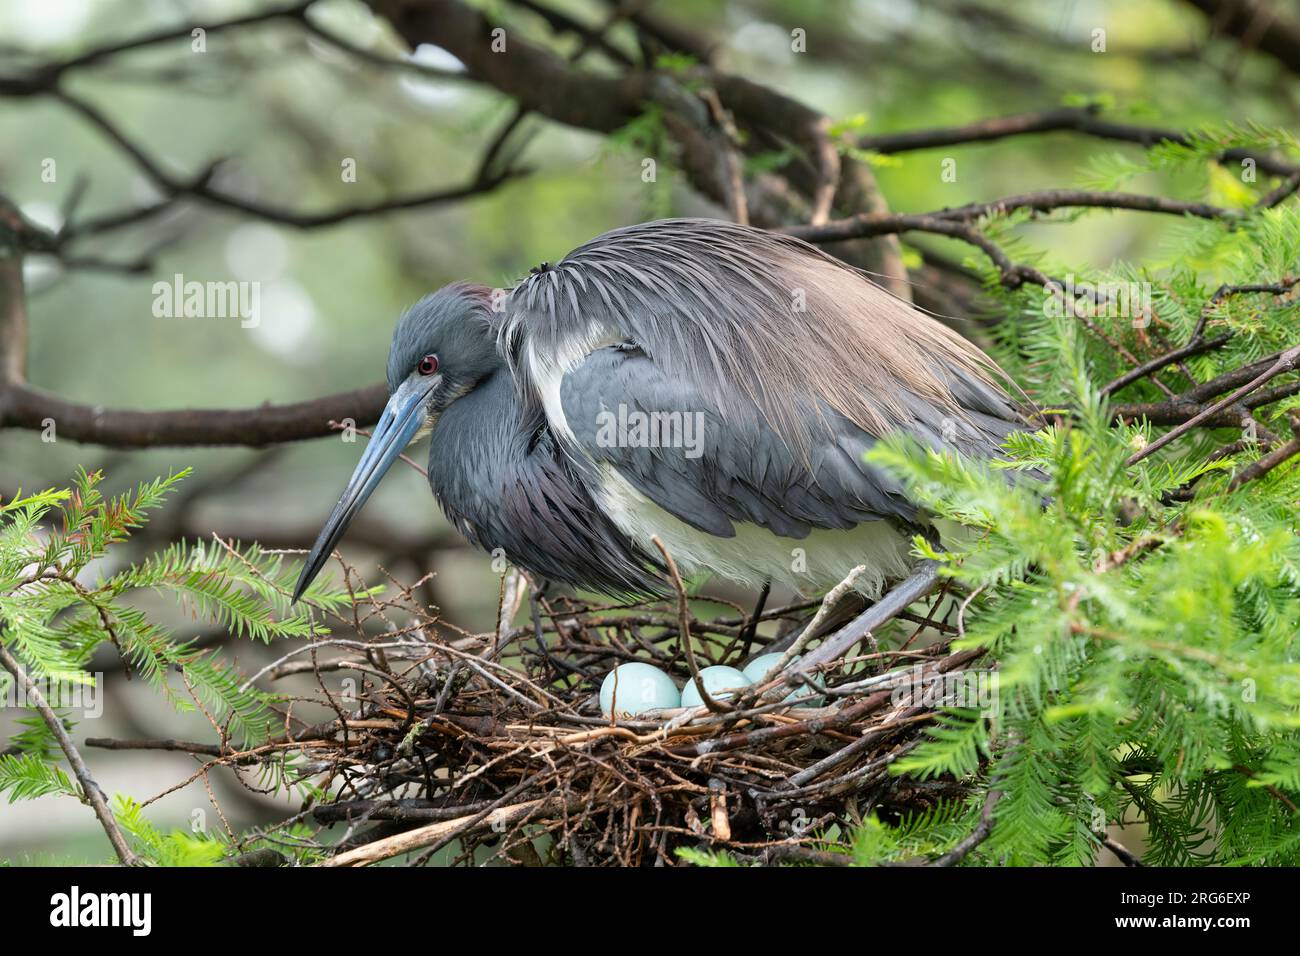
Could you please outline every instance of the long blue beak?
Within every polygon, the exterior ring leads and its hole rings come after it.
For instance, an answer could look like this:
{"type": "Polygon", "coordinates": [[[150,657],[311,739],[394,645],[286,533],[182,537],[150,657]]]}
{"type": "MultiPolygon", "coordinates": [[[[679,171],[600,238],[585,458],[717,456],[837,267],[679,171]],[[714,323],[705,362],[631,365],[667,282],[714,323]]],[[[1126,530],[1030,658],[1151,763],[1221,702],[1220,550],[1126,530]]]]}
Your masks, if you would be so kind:
{"type": "Polygon", "coordinates": [[[437,378],[430,381],[416,380],[405,383],[391,397],[348,484],[311,549],[293,595],[293,602],[297,601],[319,573],[354,517],[425,421],[424,401],[436,383],[437,378]]]}

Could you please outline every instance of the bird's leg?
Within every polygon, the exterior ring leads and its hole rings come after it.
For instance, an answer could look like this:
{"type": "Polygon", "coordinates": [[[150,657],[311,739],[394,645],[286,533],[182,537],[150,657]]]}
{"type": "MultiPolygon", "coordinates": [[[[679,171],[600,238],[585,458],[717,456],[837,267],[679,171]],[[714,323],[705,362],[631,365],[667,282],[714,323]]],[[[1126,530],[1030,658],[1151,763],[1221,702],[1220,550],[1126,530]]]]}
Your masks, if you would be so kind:
{"type": "Polygon", "coordinates": [[[541,617],[541,596],[549,588],[549,581],[530,577],[529,602],[531,618],[539,653],[544,664],[554,669],[552,658],[546,646],[541,617]]]}
{"type": "Polygon", "coordinates": [[[503,579],[499,607],[497,633],[489,659],[497,660],[511,639],[512,624],[526,592],[530,594],[534,586],[532,579],[513,566],[508,568],[503,579]]]}
{"type": "Polygon", "coordinates": [[[770,593],[771,583],[770,579],[764,582],[755,606],[753,613],[745,624],[741,631],[742,645],[741,659],[745,661],[749,657],[751,645],[756,634],[756,630],[770,593]]]}
{"type": "MultiPolygon", "coordinates": [[[[542,619],[542,609],[552,614],[550,606],[545,604],[545,599],[552,591],[554,586],[552,581],[528,575],[530,616],[539,654],[545,666],[549,667],[550,673],[548,679],[564,677],[567,681],[569,674],[587,680],[598,679],[589,669],[566,661],[563,657],[552,654],[545,641],[542,619]]],[[[557,633],[560,628],[557,621],[557,633]]]]}
{"type": "Polygon", "coordinates": [[[913,572],[872,605],[812,651],[807,653],[792,669],[802,671],[837,659],[874,630],[881,627],[910,605],[933,592],[940,584],[938,562],[927,560],[917,565],[913,572]]]}

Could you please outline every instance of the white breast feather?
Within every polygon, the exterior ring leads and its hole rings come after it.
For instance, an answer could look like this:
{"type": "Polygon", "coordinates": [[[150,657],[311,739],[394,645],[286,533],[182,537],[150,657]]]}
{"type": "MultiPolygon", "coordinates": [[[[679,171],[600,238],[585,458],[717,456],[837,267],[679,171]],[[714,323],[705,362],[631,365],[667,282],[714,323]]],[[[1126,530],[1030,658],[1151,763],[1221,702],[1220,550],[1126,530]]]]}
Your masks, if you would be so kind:
{"type": "Polygon", "coordinates": [[[603,463],[600,505],[620,529],[650,554],[658,553],[650,538],[658,537],[686,575],[709,571],[756,589],[767,580],[801,592],[819,592],[840,583],[857,565],[865,565],[867,571],[857,580],[857,589],[873,599],[882,593],[887,582],[907,575],[914,559],[909,557],[910,540],[887,521],[868,521],[846,530],[815,529],[803,539],[778,536],[760,525],[736,522],[734,538],[717,537],[697,529],[678,519],[637,490],[614,467],[603,463]]]}
{"type": "Polygon", "coordinates": [[[529,377],[534,384],[552,431],[563,439],[563,444],[569,447],[577,447],[576,438],[566,419],[561,402],[560,388],[563,377],[589,356],[594,350],[623,341],[617,331],[601,323],[591,322],[582,334],[561,342],[555,353],[538,352],[531,337],[526,343],[525,354],[529,377]]]}

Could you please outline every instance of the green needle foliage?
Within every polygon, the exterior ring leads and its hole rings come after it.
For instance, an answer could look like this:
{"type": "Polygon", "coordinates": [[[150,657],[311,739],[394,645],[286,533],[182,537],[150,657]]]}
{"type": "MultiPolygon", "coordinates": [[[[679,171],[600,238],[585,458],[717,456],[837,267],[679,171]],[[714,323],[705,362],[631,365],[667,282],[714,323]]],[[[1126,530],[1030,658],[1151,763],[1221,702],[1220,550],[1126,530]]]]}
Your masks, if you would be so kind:
{"type": "MultiPolygon", "coordinates": [[[[1231,476],[1262,455],[1258,446],[1217,454],[1242,434],[1229,428],[1194,432],[1130,467],[1125,462],[1152,439],[1149,428],[1117,424],[1099,387],[1132,366],[1074,317],[1045,318],[1033,292],[1005,296],[1008,308],[1039,312],[1034,321],[1013,322],[1006,363],[1052,416],[1053,425],[1009,440],[1007,461],[974,465],[897,440],[879,444],[868,459],[899,476],[919,503],[961,529],[940,553],[918,538],[918,551],[942,563],[943,572],[974,598],[963,616],[964,633],[952,649],[984,649],[984,664],[997,667],[997,693],[990,709],[948,709],[920,746],[894,764],[895,773],[963,781],[974,786],[969,800],[946,812],[889,826],[874,819],[856,835],[851,852],[863,864],[949,850],[975,829],[990,791],[996,791],[989,834],[962,859],[965,864],[1091,864],[1108,825],[1137,825],[1146,863],[1161,865],[1296,865],[1300,858],[1300,667],[1294,644],[1300,613],[1300,547],[1296,515],[1300,478],[1294,459],[1234,489],[1231,476]]],[[[1277,282],[1299,261],[1300,221],[1293,209],[1267,211],[1233,227],[1212,224],[1190,230],[1228,283],[1277,282]]],[[[1295,343],[1295,298],[1256,295],[1224,299],[1214,314],[1212,334],[1232,333],[1229,343],[1188,363],[1201,382],[1295,343]]],[[[1105,322],[1122,344],[1143,355],[1141,337],[1156,332],[1174,343],[1185,342],[1218,284],[1177,268],[1155,284],[1156,329],[1132,329],[1127,318],[1105,322]]],[[[1261,422],[1287,436],[1289,398],[1256,411],[1261,422]]],[[[1124,393],[1129,401],[1159,401],[1163,397],[1144,381],[1124,393]]]]}
{"type": "MultiPolygon", "coordinates": [[[[241,548],[217,542],[178,543],[132,564],[122,564],[115,552],[187,474],[186,470],[112,498],[100,493],[101,474],[80,472],[71,488],[18,497],[0,506],[0,642],[44,692],[66,728],[74,725],[74,712],[56,689],[95,683],[88,666],[97,647],[110,642],[134,674],[162,694],[180,712],[202,709],[220,728],[231,746],[246,747],[265,741],[282,720],[273,710],[274,698],[252,686],[214,650],[201,649],[150,620],[131,598],[147,590],[174,598],[184,612],[222,627],[234,636],[265,642],[278,638],[307,638],[320,629],[306,610],[289,606],[295,571],[254,545],[241,548]]],[[[84,799],[82,787],[63,765],[64,756],[51,729],[33,709],[9,742],[10,753],[0,758],[0,793],[12,801],[62,793],[84,799]]],[[[162,835],[145,820],[139,805],[121,794],[114,801],[117,820],[141,857],[155,863],[192,865],[220,860],[226,848],[218,841],[185,833],[162,835]]],[[[330,611],[348,604],[347,592],[314,585],[302,604],[330,611]]],[[[0,670],[0,689],[12,688],[13,676],[0,670]]]]}

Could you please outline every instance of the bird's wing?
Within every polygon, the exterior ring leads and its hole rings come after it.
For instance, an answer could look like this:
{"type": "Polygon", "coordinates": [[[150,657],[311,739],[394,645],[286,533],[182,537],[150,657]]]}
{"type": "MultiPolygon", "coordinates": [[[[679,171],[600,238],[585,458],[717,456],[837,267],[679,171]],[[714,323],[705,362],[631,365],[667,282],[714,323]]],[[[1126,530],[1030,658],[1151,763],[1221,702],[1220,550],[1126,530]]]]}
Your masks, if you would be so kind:
{"type": "Polygon", "coordinates": [[[500,317],[499,338],[525,400],[541,407],[556,437],[580,459],[613,468],[645,495],[681,519],[712,534],[731,535],[735,521],[754,522],[780,534],[800,536],[813,527],[842,528],[873,519],[912,520],[915,511],[890,479],[861,461],[862,453],[879,437],[899,430],[930,446],[976,457],[996,456],[1001,439],[1024,423],[1000,386],[992,362],[966,340],[804,241],[716,220],[682,219],[639,224],[597,237],[555,265],[538,269],[513,290],[500,317]],[[699,457],[687,457],[682,448],[647,447],[601,435],[602,424],[617,423],[620,406],[628,413],[669,415],[701,426],[699,457]]]}
{"type": "Polygon", "coordinates": [[[845,428],[818,441],[805,462],[765,423],[755,406],[732,408],[725,417],[711,397],[693,383],[667,374],[638,347],[612,346],[597,349],[563,377],[559,391],[564,423],[559,430],[583,455],[599,465],[607,465],[662,508],[701,531],[728,538],[735,533],[733,521],[750,522],[787,537],[803,538],[814,527],[843,528],[888,515],[910,520],[915,514],[892,481],[859,461],[867,445],[845,428]]]}
{"type": "MultiPolygon", "coordinates": [[[[668,373],[638,346],[624,345],[597,348],[561,379],[559,395],[563,421],[551,425],[577,453],[596,465],[596,474],[608,467],[665,510],[694,527],[720,537],[735,534],[733,522],[755,523],[783,537],[803,538],[814,528],[849,528],[865,521],[887,518],[911,524],[917,513],[893,478],[864,462],[863,455],[876,440],[830,408],[804,411],[801,424],[809,440],[805,449],[795,449],[781,438],[753,404],[733,403],[725,416],[705,389],[668,373]]],[[[976,446],[994,449],[1011,425],[976,413],[981,430],[945,441],[941,423],[933,422],[913,433],[926,444],[970,451],[976,446]]]]}
{"type": "Polygon", "coordinates": [[[559,383],[596,349],[624,342],[636,343],[670,383],[693,383],[706,407],[727,420],[741,420],[755,408],[764,425],[797,451],[809,453],[817,440],[807,423],[826,407],[865,433],[877,437],[896,430],[939,430],[943,417],[980,431],[971,414],[1018,423],[1020,418],[997,381],[998,373],[989,359],[968,341],[811,245],[783,235],[714,220],[684,219],[645,223],[607,233],[578,248],[558,264],[538,269],[512,291],[500,316],[499,337],[524,394],[542,402],[553,425],[561,416],[559,383]]]}

